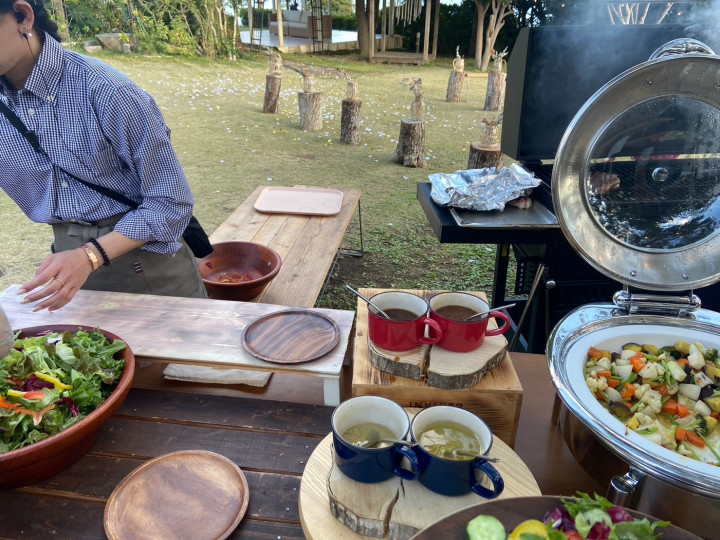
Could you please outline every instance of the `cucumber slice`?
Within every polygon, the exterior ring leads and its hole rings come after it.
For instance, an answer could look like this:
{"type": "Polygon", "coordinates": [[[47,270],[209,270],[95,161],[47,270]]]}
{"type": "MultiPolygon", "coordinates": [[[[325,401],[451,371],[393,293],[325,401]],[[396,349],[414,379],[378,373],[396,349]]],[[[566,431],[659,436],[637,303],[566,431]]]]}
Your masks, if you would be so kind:
{"type": "Polygon", "coordinates": [[[498,519],[493,516],[485,515],[479,515],[468,523],[466,531],[466,536],[467,540],[506,540],[507,534],[503,525],[498,519]]]}

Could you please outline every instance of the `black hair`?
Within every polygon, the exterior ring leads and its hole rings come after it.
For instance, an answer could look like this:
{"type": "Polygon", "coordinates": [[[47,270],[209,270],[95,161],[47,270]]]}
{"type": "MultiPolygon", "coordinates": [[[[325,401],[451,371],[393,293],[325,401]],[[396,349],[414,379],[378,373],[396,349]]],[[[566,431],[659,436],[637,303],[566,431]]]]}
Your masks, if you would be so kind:
{"type": "MultiPolygon", "coordinates": [[[[58,32],[58,28],[56,23],[52,21],[43,0],[23,0],[32,7],[35,18],[35,27],[46,32],[59,43],[61,38],[58,32]]],[[[0,0],[0,13],[9,13],[14,12],[13,6],[16,0],[0,0]]]]}

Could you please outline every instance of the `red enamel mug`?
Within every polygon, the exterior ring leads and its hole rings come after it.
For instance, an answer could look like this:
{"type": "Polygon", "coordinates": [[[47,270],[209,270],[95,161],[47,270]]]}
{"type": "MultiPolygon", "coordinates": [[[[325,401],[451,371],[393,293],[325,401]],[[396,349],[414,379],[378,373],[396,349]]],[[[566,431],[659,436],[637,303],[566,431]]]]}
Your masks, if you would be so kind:
{"type": "Polygon", "coordinates": [[[377,294],[370,299],[374,304],[389,315],[391,319],[381,316],[374,307],[368,306],[369,326],[369,339],[376,346],[382,349],[395,352],[409,351],[423,344],[433,344],[438,342],[443,334],[440,324],[427,316],[428,304],[424,299],[414,294],[397,291],[390,291],[377,294]]]}
{"type": "Polygon", "coordinates": [[[491,306],[484,300],[468,293],[454,292],[440,293],[432,297],[429,303],[430,309],[429,317],[438,323],[442,329],[442,336],[435,345],[452,352],[470,352],[481,347],[486,336],[494,336],[503,334],[510,329],[510,319],[505,313],[498,311],[490,311],[483,316],[470,322],[466,320],[474,314],[478,314],[489,310],[491,306]],[[504,320],[504,324],[499,328],[488,330],[488,322],[491,317],[504,320]]]}

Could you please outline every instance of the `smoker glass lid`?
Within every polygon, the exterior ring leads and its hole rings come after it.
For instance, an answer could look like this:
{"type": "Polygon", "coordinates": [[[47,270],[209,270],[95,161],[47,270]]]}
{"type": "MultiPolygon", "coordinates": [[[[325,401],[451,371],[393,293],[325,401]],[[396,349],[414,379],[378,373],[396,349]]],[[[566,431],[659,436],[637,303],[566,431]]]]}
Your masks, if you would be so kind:
{"type": "Polygon", "coordinates": [[[583,107],[570,124],[560,144],[553,173],[553,199],[559,222],[568,239],[578,252],[601,272],[623,283],[640,288],[660,290],[687,290],[714,283],[720,275],[720,57],[701,54],[684,54],[652,60],[626,71],[599,90],[583,107]]]}

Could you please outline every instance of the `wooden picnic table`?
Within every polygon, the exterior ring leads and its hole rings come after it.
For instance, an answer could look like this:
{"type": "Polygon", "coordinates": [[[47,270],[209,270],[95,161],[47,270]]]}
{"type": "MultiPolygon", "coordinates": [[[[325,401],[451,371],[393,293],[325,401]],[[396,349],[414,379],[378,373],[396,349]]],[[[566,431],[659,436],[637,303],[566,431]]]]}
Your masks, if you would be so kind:
{"type": "Polygon", "coordinates": [[[323,288],[326,278],[340,247],[347,228],[359,204],[361,191],[352,189],[341,189],[343,196],[341,208],[337,214],[328,216],[315,215],[276,214],[257,211],[253,206],[266,186],[259,186],[210,236],[211,242],[246,241],[259,243],[274,249],[282,258],[282,266],[279,273],[261,295],[253,301],[265,303],[290,306],[313,307],[323,288]]]}
{"type": "MultiPolygon", "coordinates": [[[[171,385],[162,383],[152,389],[133,388],[119,410],[102,429],[98,438],[87,454],[71,467],[43,483],[2,493],[0,539],[47,538],[104,539],[103,515],[107,499],[121,480],[134,469],[154,457],[178,450],[205,450],[219,453],[231,459],[242,469],[248,481],[250,497],[247,513],[230,539],[305,539],[300,517],[299,504],[303,471],[313,453],[330,431],[331,407],[300,403],[210,395],[197,387],[193,394],[170,391],[171,385]]],[[[512,358],[525,390],[515,450],[531,471],[544,495],[573,495],[577,490],[605,492],[577,464],[565,446],[558,428],[550,420],[555,393],[549,379],[544,355],[513,353],[512,358]]],[[[285,388],[297,392],[304,391],[293,382],[285,388]]],[[[318,399],[318,394],[309,394],[308,399],[318,399]]]]}

